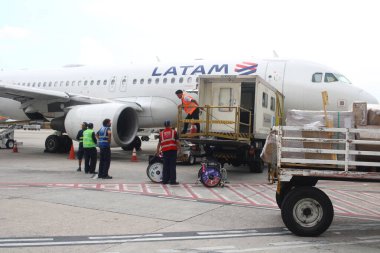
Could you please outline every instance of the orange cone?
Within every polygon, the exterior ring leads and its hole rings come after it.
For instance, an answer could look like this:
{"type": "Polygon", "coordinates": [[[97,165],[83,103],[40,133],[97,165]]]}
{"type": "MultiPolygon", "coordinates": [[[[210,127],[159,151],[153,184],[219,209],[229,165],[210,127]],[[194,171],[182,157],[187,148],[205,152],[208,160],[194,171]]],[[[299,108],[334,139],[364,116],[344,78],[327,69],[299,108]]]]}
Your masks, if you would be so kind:
{"type": "Polygon", "coordinates": [[[14,140],[13,153],[18,153],[18,151],[17,142],[15,141],[14,140]]]}
{"type": "Polygon", "coordinates": [[[138,161],[136,153],[136,149],[134,147],[133,150],[131,160],[133,162],[137,162],[138,161]]]}
{"type": "Polygon", "coordinates": [[[73,145],[71,145],[71,147],[68,159],[73,160],[75,160],[75,153],[73,145]]]}

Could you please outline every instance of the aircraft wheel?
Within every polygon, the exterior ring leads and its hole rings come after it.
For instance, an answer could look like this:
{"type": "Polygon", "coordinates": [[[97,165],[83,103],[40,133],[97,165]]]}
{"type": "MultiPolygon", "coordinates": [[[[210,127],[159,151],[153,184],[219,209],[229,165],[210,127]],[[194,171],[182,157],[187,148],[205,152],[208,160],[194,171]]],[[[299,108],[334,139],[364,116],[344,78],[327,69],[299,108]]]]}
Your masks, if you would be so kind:
{"type": "Polygon", "coordinates": [[[297,187],[295,188],[287,194],[282,204],[281,215],[284,223],[289,230],[295,234],[301,236],[317,236],[321,234],[326,230],[327,230],[333,220],[334,212],[332,203],[328,196],[322,191],[314,187],[309,187],[297,187]]]}
{"type": "Polygon", "coordinates": [[[47,137],[45,143],[45,152],[54,153],[58,152],[59,149],[61,144],[60,142],[60,138],[56,135],[51,135],[47,137]]]}
{"type": "Polygon", "coordinates": [[[133,150],[134,147],[136,150],[140,150],[141,148],[142,143],[140,138],[137,135],[132,142],[126,146],[125,146],[121,148],[126,151],[130,151],[133,150]]]}
{"type": "Polygon", "coordinates": [[[11,149],[13,149],[15,141],[14,143],[14,140],[8,139],[10,140],[7,140],[6,144],[6,148],[11,149]]]}

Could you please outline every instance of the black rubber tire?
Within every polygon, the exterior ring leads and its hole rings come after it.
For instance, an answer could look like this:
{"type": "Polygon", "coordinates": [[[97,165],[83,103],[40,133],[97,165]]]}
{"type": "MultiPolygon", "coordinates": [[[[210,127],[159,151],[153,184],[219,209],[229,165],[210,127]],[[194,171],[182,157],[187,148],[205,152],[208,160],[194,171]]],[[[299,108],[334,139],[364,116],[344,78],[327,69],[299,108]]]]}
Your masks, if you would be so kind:
{"type": "Polygon", "coordinates": [[[282,207],[282,204],[287,194],[288,194],[292,187],[292,184],[288,182],[281,182],[280,185],[280,192],[279,194],[276,190],[276,202],[278,206],[281,210],[282,207]]]}
{"type": "Polygon", "coordinates": [[[333,206],[331,201],[325,193],[317,188],[305,186],[307,187],[296,187],[287,194],[282,204],[281,213],[282,219],[287,228],[296,235],[309,237],[312,236],[318,236],[328,229],[332,222],[334,214],[333,206]]]}
{"type": "Polygon", "coordinates": [[[56,135],[51,135],[47,137],[45,141],[45,152],[52,153],[57,153],[59,150],[61,145],[60,138],[56,135]]]}
{"type": "Polygon", "coordinates": [[[73,145],[73,143],[69,136],[65,135],[61,135],[63,136],[59,136],[61,145],[59,151],[63,153],[69,153],[72,145],[73,145]]]}
{"type": "Polygon", "coordinates": [[[135,150],[140,150],[141,148],[142,142],[141,140],[137,135],[132,142],[126,146],[122,147],[123,150],[128,151],[132,151],[134,147],[135,148],[137,149],[135,150]]]}
{"type": "Polygon", "coordinates": [[[15,143],[14,140],[10,139],[8,140],[7,140],[6,144],[6,148],[9,149],[13,149],[15,143]]]}
{"type": "Polygon", "coordinates": [[[163,164],[164,163],[159,162],[155,162],[153,163],[148,165],[146,172],[147,175],[149,179],[153,182],[158,183],[162,182],[163,164]],[[161,180],[157,179],[161,176],[161,180]],[[153,167],[155,170],[156,171],[152,171],[153,167]],[[155,173],[153,177],[152,174],[152,173],[155,173]],[[159,167],[161,167],[161,170],[159,170],[159,167]]]}
{"type": "Polygon", "coordinates": [[[248,162],[249,170],[252,173],[262,173],[264,168],[264,164],[262,160],[260,159],[261,160],[252,161],[248,162]]]}
{"type": "Polygon", "coordinates": [[[196,157],[192,155],[189,155],[187,162],[187,164],[192,165],[194,165],[196,162],[196,157]]]}

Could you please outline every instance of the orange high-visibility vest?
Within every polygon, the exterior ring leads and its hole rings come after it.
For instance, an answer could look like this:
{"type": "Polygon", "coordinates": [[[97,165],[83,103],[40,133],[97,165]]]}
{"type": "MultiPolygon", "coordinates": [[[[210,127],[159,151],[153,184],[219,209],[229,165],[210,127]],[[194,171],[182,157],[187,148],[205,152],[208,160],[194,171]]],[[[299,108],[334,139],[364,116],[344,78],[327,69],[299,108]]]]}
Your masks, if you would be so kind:
{"type": "Polygon", "coordinates": [[[176,131],[170,128],[165,128],[164,130],[160,132],[161,146],[162,153],[163,152],[171,150],[177,150],[176,140],[175,139],[176,131]]]}
{"type": "Polygon", "coordinates": [[[194,102],[190,101],[193,100],[193,97],[188,94],[184,92],[181,99],[182,101],[182,103],[184,107],[184,111],[189,114],[192,114],[195,110],[197,107],[197,106],[194,102]],[[191,100],[186,102],[185,97],[189,99],[191,100]]]}

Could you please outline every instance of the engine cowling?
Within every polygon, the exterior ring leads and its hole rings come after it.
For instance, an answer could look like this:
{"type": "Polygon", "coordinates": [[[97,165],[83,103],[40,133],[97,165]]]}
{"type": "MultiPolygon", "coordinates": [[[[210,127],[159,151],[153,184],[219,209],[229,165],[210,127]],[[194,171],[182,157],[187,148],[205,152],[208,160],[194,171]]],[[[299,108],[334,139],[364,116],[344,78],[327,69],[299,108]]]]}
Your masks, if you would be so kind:
{"type": "Polygon", "coordinates": [[[104,104],[82,105],[73,107],[67,114],[64,121],[65,129],[70,138],[75,140],[78,132],[81,128],[82,122],[93,123],[94,125],[94,131],[97,132],[102,126],[103,119],[109,118],[111,121],[112,140],[110,145],[115,146],[126,146],[134,140],[138,129],[138,116],[135,108],[127,104],[111,103],[104,104]]]}

